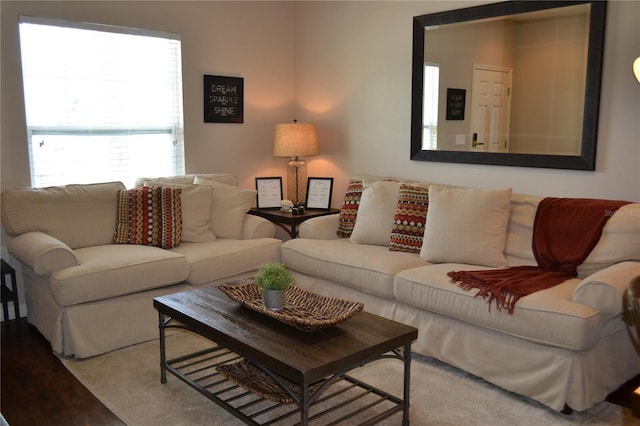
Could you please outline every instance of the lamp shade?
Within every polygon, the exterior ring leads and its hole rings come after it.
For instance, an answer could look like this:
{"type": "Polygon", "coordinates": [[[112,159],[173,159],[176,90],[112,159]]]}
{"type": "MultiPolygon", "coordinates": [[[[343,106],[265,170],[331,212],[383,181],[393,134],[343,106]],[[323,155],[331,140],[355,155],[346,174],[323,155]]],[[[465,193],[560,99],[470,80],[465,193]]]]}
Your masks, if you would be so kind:
{"type": "Polygon", "coordinates": [[[311,123],[295,123],[277,124],[275,129],[274,148],[273,155],[276,157],[288,157],[311,156],[319,154],[319,149],[317,133],[315,124],[311,123]]]}
{"type": "Polygon", "coordinates": [[[633,72],[636,79],[640,84],[640,57],[637,57],[633,63],[633,72]]]}

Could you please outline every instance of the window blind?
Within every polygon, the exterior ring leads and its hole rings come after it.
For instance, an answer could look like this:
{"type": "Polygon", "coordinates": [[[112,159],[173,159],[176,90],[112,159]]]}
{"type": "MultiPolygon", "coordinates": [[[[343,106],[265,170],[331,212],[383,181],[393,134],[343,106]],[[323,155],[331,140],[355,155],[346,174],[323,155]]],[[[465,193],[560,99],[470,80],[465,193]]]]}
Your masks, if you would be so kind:
{"type": "Polygon", "coordinates": [[[438,63],[426,63],[424,67],[424,92],[423,115],[423,144],[422,149],[431,150],[437,149],[437,133],[439,93],[439,74],[440,68],[438,63]]]}
{"type": "Polygon", "coordinates": [[[146,30],[21,16],[20,21],[20,38],[32,185],[39,186],[119,180],[132,187],[137,176],[158,176],[184,174],[183,114],[181,62],[181,45],[179,35],[146,30]]]}

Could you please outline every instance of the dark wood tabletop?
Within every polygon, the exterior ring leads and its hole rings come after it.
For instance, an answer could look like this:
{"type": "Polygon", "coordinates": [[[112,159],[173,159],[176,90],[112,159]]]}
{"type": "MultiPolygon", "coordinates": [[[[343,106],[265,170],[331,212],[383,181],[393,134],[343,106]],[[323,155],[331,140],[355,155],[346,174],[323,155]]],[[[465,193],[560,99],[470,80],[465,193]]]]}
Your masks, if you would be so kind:
{"type": "Polygon", "coordinates": [[[353,367],[379,355],[406,345],[417,338],[417,329],[364,311],[337,325],[311,333],[301,331],[245,307],[231,300],[216,287],[206,287],[155,298],[154,307],[164,314],[247,359],[254,360],[282,376],[298,384],[309,384],[347,368],[353,367]]]}
{"type": "Polygon", "coordinates": [[[299,224],[308,219],[316,217],[340,213],[340,209],[305,209],[304,213],[295,215],[289,212],[283,212],[279,209],[262,209],[252,208],[248,213],[271,220],[289,224],[299,224]]]}
{"type": "Polygon", "coordinates": [[[253,215],[262,217],[281,227],[283,229],[289,234],[291,238],[296,238],[298,233],[297,228],[304,221],[312,218],[340,213],[340,209],[307,209],[301,214],[293,214],[289,212],[283,212],[279,209],[264,209],[252,208],[248,213],[253,215]],[[288,229],[285,225],[289,225],[288,229]]]}

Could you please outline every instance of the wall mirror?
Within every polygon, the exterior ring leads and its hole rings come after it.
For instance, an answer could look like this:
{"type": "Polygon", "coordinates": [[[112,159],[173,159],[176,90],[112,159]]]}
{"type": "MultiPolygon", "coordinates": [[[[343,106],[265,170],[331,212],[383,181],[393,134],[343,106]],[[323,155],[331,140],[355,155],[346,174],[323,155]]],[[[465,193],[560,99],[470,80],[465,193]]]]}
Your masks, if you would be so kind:
{"type": "Polygon", "coordinates": [[[413,17],[413,34],[411,160],[588,170],[595,170],[595,162],[607,2],[603,1],[516,1],[498,3],[413,17]]]}

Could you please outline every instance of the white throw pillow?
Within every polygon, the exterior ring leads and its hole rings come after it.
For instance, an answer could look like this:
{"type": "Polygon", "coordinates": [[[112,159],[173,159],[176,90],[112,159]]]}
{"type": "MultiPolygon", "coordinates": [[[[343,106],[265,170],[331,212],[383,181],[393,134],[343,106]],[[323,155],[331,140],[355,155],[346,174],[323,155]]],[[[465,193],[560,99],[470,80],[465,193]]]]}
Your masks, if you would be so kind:
{"type": "Polygon", "coordinates": [[[241,239],[242,235],[242,231],[245,215],[251,208],[255,200],[256,194],[255,190],[241,188],[234,186],[221,183],[196,176],[194,183],[198,185],[212,186],[214,190],[211,221],[213,230],[216,236],[220,238],[241,239]]]}
{"type": "Polygon", "coordinates": [[[186,242],[202,242],[215,240],[216,236],[212,228],[211,220],[214,188],[189,184],[184,184],[172,183],[160,180],[145,180],[142,186],[155,187],[153,186],[177,187],[182,189],[181,197],[182,213],[182,236],[181,241],[186,242]]]}
{"type": "Polygon", "coordinates": [[[369,182],[365,181],[363,190],[353,231],[350,237],[351,243],[388,246],[392,229],[399,194],[400,182],[385,181],[369,182]]]}
{"type": "Polygon", "coordinates": [[[506,231],[510,210],[511,189],[491,190],[450,187],[432,184],[429,188],[429,206],[420,258],[435,263],[462,263],[500,268],[505,267],[507,263],[503,253],[506,239],[506,231]]]}

